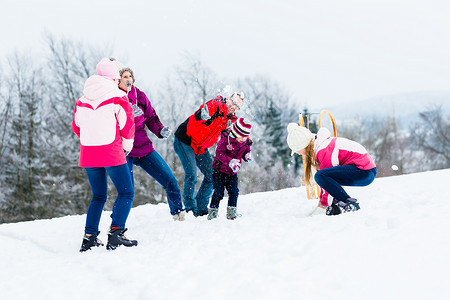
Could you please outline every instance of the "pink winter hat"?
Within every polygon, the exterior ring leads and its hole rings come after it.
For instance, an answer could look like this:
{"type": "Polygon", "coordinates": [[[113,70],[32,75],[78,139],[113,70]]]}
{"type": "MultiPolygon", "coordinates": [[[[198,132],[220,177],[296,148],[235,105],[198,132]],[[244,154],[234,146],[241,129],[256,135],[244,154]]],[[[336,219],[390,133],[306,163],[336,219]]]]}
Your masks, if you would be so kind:
{"type": "Polygon", "coordinates": [[[103,58],[97,65],[96,67],[97,75],[111,79],[120,79],[120,77],[119,72],[115,63],[113,62],[108,58],[103,58]]]}

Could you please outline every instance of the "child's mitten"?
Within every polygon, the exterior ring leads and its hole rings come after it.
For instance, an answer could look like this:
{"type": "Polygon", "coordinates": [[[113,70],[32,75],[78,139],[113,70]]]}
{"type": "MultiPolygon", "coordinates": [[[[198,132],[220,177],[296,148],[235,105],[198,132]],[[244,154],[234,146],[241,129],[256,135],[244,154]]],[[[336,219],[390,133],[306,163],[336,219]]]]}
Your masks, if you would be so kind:
{"type": "Polygon", "coordinates": [[[237,159],[232,159],[231,161],[230,159],[229,165],[233,172],[233,173],[237,173],[238,172],[241,165],[240,161],[237,159]]]}

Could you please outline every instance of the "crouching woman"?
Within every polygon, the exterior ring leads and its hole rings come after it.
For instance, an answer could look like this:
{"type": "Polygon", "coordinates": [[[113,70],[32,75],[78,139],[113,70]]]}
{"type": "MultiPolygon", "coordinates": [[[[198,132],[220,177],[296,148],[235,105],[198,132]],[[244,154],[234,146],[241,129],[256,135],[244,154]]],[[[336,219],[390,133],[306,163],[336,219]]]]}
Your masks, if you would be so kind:
{"type": "Polygon", "coordinates": [[[312,133],[306,128],[298,125],[294,123],[290,123],[287,128],[288,132],[287,142],[293,154],[304,155],[304,159],[306,160],[305,177],[306,182],[310,182],[314,167],[317,171],[314,176],[315,182],[321,187],[320,200],[318,206],[313,213],[316,214],[326,212],[327,215],[338,215],[342,213],[359,210],[360,206],[356,199],[349,196],[342,186],[366,186],[372,183],[376,176],[377,172],[376,166],[372,158],[363,146],[356,142],[345,138],[337,137],[332,137],[330,131],[325,128],[321,128],[316,135],[312,133]]]}

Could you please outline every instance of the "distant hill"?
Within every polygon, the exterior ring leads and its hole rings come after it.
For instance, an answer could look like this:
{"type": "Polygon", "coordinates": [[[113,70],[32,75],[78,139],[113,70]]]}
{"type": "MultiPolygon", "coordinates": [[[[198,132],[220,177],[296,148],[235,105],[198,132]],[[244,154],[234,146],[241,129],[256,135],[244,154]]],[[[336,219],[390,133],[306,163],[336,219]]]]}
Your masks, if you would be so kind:
{"type": "MultiPolygon", "coordinates": [[[[450,114],[450,91],[434,91],[432,92],[421,92],[407,93],[388,95],[370,98],[368,99],[345,103],[338,106],[326,108],[331,111],[337,122],[344,121],[351,119],[360,119],[375,116],[379,117],[392,116],[396,117],[401,127],[406,127],[419,119],[419,113],[436,106],[442,106],[443,110],[450,114]]],[[[320,108],[312,111],[320,111],[320,108]]]]}

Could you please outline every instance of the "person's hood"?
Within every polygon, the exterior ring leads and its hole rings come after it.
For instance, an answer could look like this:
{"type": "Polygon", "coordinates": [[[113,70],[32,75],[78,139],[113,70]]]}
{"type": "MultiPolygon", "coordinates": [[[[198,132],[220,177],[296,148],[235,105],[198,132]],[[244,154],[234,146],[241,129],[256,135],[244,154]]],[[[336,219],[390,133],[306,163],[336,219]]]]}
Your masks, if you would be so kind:
{"type": "Polygon", "coordinates": [[[94,75],[87,79],[85,83],[83,91],[84,97],[87,101],[94,102],[103,101],[115,97],[122,97],[127,94],[118,88],[117,84],[112,80],[98,75],[94,75]]]}
{"type": "Polygon", "coordinates": [[[320,148],[322,148],[321,145],[326,142],[331,138],[331,133],[327,128],[323,127],[317,132],[316,137],[316,139],[314,145],[314,150],[316,151],[320,148]]]}

